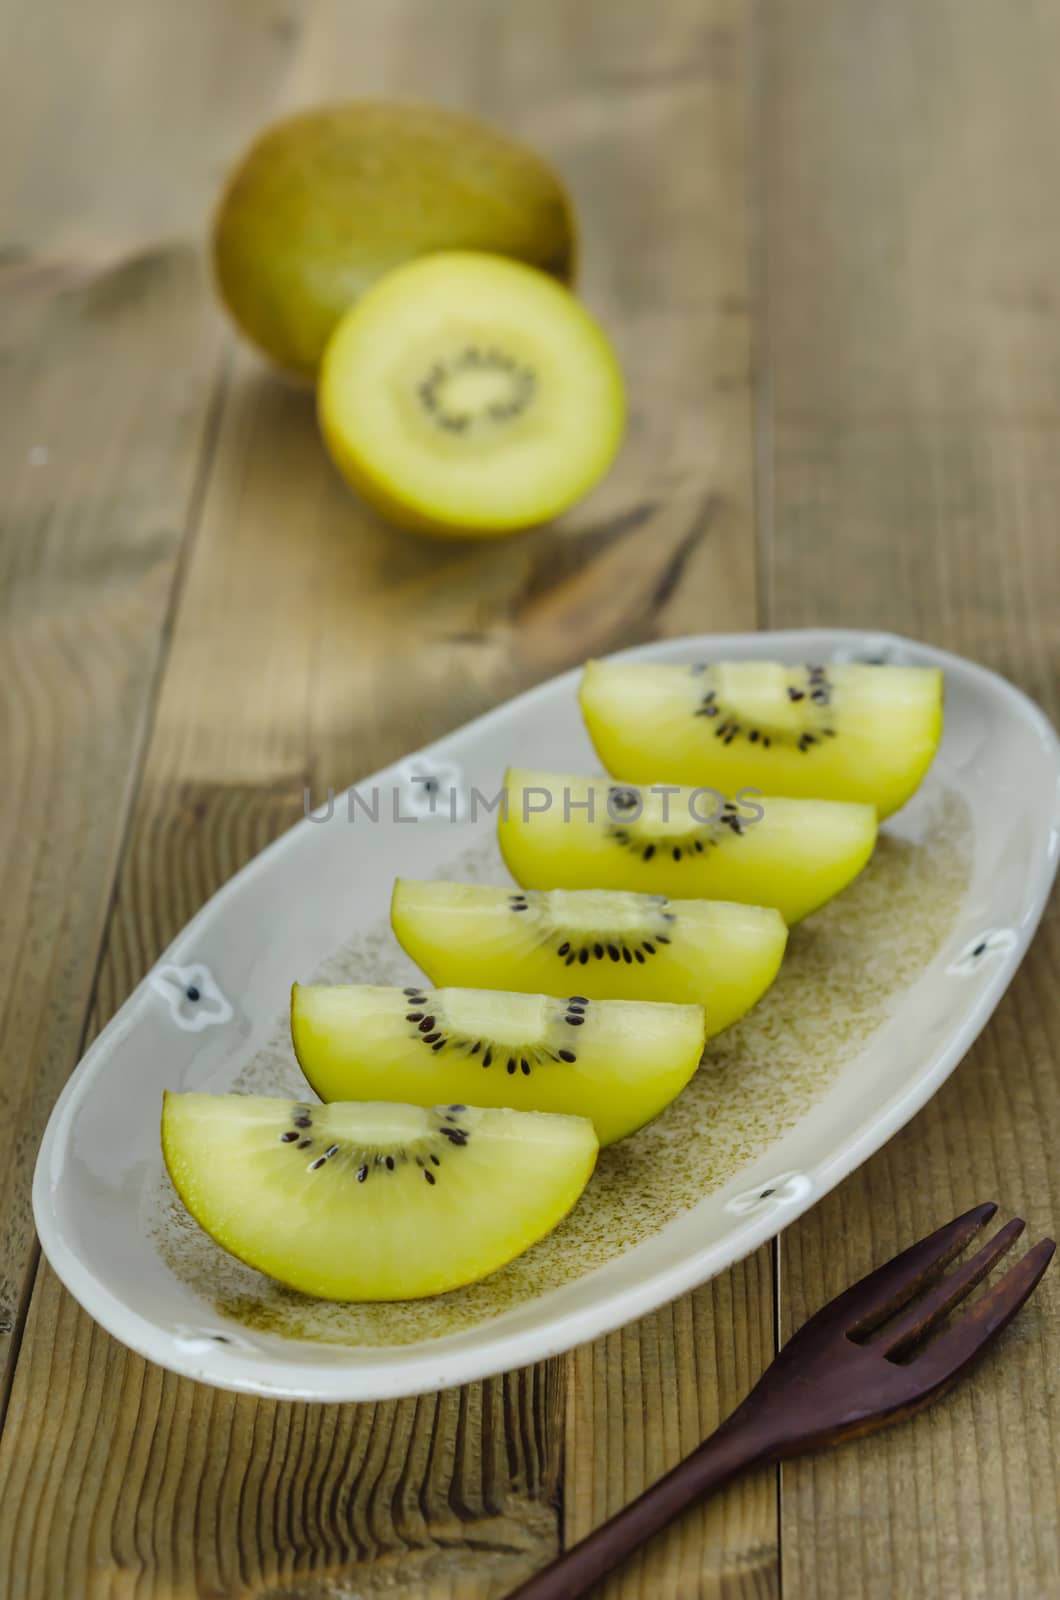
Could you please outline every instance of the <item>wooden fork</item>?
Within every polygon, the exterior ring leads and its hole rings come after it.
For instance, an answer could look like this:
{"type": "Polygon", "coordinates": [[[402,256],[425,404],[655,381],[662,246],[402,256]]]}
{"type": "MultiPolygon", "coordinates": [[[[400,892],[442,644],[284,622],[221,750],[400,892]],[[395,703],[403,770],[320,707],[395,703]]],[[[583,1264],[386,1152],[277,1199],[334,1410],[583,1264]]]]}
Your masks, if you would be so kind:
{"type": "Polygon", "coordinates": [[[707,1440],[623,1510],[516,1590],[509,1600],[575,1600],[694,1501],[718,1490],[740,1471],[865,1434],[914,1413],[959,1376],[1009,1322],[1035,1288],[1056,1249],[1052,1239],[1041,1240],[994,1287],[918,1353],[919,1342],[990,1271],[1024,1229],[1021,1218],[1008,1222],[980,1251],[946,1278],[942,1270],[997,1211],[995,1202],[974,1207],[883,1265],[824,1306],[788,1341],[746,1399],[707,1440]]]}

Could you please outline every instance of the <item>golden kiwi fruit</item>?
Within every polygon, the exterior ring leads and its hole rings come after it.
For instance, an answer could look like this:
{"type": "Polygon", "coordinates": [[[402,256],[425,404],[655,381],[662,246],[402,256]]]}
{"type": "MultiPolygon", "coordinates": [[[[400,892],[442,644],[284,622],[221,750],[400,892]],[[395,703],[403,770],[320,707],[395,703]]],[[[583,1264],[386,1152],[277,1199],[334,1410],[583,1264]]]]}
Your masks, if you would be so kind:
{"type": "Polygon", "coordinates": [[[502,132],[464,114],[428,105],[364,100],[314,109],[272,125],[253,143],[228,179],[213,225],[212,254],[218,285],[226,306],[243,334],[283,369],[312,380],[326,344],[340,317],[376,280],[396,266],[436,251],[478,251],[515,258],[567,284],[574,274],[575,232],[571,202],[559,178],[539,156],[502,132]]]}

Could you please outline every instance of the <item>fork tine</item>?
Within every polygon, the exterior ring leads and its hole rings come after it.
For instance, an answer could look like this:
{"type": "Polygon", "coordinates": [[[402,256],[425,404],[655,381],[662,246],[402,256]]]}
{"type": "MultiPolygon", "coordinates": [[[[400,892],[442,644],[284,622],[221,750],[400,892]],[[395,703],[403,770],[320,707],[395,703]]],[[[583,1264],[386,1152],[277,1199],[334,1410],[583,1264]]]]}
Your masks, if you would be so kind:
{"type": "Polygon", "coordinates": [[[979,1252],[950,1275],[937,1282],[926,1295],[914,1301],[878,1341],[875,1348],[892,1359],[899,1359],[906,1349],[938,1322],[953,1307],[965,1298],[976,1284],[990,1272],[997,1261],[1010,1249],[1025,1227],[1023,1220],[1016,1217],[1004,1226],[979,1252]]]}
{"type": "Polygon", "coordinates": [[[1006,1326],[1031,1294],[1048,1266],[1056,1248],[1054,1240],[1046,1238],[1038,1243],[947,1331],[937,1339],[905,1369],[918,1376],[925,1388],[931,1388],[955,1375],[982,1352],[991,1339],[1006,1326]]]}
{"type": "Polygon", "coordinates": [[[937,1275],[996,1212],[998,1203],[990,1201],[972,1208],[899,1254],[860,1280],[830,1303],[821,1314],[831,1321],[837,1315],[845,1319],[844,1326],[848,1333],[869,1331],[908,1301],[925,1282],[937,1275]]]}

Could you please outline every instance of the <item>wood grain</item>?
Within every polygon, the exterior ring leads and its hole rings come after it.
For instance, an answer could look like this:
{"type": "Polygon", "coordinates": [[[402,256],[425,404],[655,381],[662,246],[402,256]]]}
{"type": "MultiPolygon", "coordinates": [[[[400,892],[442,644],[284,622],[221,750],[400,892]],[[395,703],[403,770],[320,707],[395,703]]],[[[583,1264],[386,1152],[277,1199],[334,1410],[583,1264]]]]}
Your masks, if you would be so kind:
{"type": "MultiPolygon", "coordinates": [[[[1048,5],[995,6],[988,0],[899,0],[889,6],[812,0],[798,8],[766,8],[759,95],[760,158],[765,188],[761,508],[770,624],[864,624],[929,637],[1006,672],[1056,716],[1060,708],[1060,574],[1055,517],[1060,497],[1060,227],[1048,158],[1059,124],[1050,66],[1060,50],[1060,13],[1048,5]]],[[[1003,1595],[1040,1600],[1057,1582],[1060,1409],[1055,1381],[1060,1279],[1051,1273],[974,1386],[963,1388],[914,1423],[829,1457],[784,1467],[782,1490],[783,1587],[788,1600],[887,1600],[898,1593],[970,1600],[1003,1595]]],[[[981,1040],[941,1094],[869,1164],[782,1237],[780,1274],[782,1334],[872,1263],[980,1198],[1027,1217],[1031,1236],[1057,1231],[1060,1197],[1056,1160],[1060,1064],[1060,918],[1055,904],[1015,983],[981,1040]]]]}
{"type": "Polygon", "coordinates": [[[10,1133],[0,1154],[0,1415],[33,1258],[29,1187],[35,1150],[51,1106],[79,1051],[110,894],[166,637],[167,619],[183,541],[195,518],[225,351],[200,260],[188,236],[171,234],[172,220],[211,171],[213,140],[244,137],[250,108],[240,88],[215,105],[208,130],[200,121],[205,67],[225,76],[243,59],[264,89],[276,79],[276,45],[249,16],[215,17],[207,39],[200,27],[212,8],[196,0],[166,43],[164,102],[149,92],[138,67],[161,40],[139,6],[108,0],[93,11],[65,6],[58,41],[57,18],[30,4],[6,7],[5,40],[12,92],[0,103],[0,287],[0,383],[5,419],[0,455],[4,497],[0,560],[0,740],[8,789],[0,827],[0,1053],[0,1109],[10,1133]],[[137,127],[136,140],[127,138],[122,113],[137,127]]]}
{"type": "MultiPolygon", "coordinates": [[[[92,1027],[99,1027],[199,902],[301,811],[303,784],[341,786],[529,683],[596,652],[655,634],[753,622],[747,203],[747,10],[735,0],[679,0],[658,17],[633,2],[535,5],[532,28],[484,1],[378,0],[355,8],[329,3],[285,12],[283,80],[261,85],[261,109],[361,91],[430,95],[494,114],[554,157],[571,182],[584,227],[584,293],[614,333],[633,386],[630,440],[616,472],[588,503],[544,533],[484,547],[439,547],[397,535],[371,518],[340,486],[321,453],[308,396],[279,384],[240,350],[217,397],[217,420],[100,971],[92,1027]],[[692,142],[695,161],[669,159],[692,142]]],[[[446,1395],[386,1406],[308,1408],[235,1400],[171,1378],[117,1347],[76,1308],[46,1269],[39,1275],[0,1449],[0,1590],[18,1597],[243,1594],[305,1597],[382,1591],[443,1597],[498,1595],[557,1548],[564,1514],[574,1523],[607,1507],[619,1481],[632,1492],[668,1460],[678,1408],[686,1440],[771,1354],[772,1284],[767,1251],[718,1284],[580,1357],[575,1380],[561,1361],[446,1395]],[[585,1414],[563,1421],[585,1372],[615,1409],[605,1459],[591,1447],[585,1414]],[[626,1413],[622,1397],[636,1383],[644,1414],[626,1413]]],[[[676,1531],[675,1593],[766,1593],[775,1564],[775,1492],[769,1481],[748,1485],[724,1512],[676,1531]]],[[[168,94],[161,24],[142,17],[137,62],[151,77],[136,103],[168,94]]],[[[180,215],[191,247],[211,196],[199,173],[200,216],[180,215]]],[[[636,1572],[618,1592],[646,1593],[636,1572]]],[[[231,153],[213,123],[215,154],[231,153]]]]}

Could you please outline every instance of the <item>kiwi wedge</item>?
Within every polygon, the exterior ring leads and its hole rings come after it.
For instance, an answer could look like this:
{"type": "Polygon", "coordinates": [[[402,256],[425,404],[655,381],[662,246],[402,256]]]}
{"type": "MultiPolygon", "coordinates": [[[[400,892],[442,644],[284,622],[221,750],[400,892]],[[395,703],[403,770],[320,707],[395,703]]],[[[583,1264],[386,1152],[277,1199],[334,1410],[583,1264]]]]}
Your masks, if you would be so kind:
{"type": "Polygon", "coordinates": [[[788,934],[776,910],[733,904],[667,900],[664,896],[600,891],[526,891],[439,881],[398,880],[393,891],[390,922],[402,946],[436,985],[494,986],[536,995],[578,996],[592,1000],[632,1000],[703,1006],[708,1039],[737,1020],[762,996],[777,974],[788,934]]]}
{"type": "Polygon", "coordinates": [[[686,665],[620,662],[588,662],[581,682],[580,703],[590,735],[607,770],[618,779],[646,784],[662,778],[684,785],[711,785],[729,793],[749,785],[775,796],[824,798],[873,804],[882,819],[899,808],[916,791],[938,748],[942,730],[943,675],[936,669],[863,664],[791,666],[770,660],[686,665]]]}
{"type": "Polygon", "coordinates": [[[394,270],[367,292],[340,322],[326,348],[317,395],[320,425],[329,451],[349,483],[390,520],[440,537],[489,537],[536,524],[560,513],[586,493],[607,470],[621,442],[625,415],[623,382],[616,356],[601,329],[570,292],[541,271],[497,255],[454,252],[433,255],[394,270]]]}
{"type": "Polygon", "coordinates": [[[526,888],[615,889],[680,898],[715,899],[774,907],[788,924],[797,922],[840,892],[868,862],[875,844],[878,822],[873,805],[767,797],[728,800],[704,790],[657,784],[642,789],[604,779],[512,770],[506,776],[506,802],[498,821],[498,838],[504,859],[515,880],[526,888]]]}
{"type": "Polygon", "coordinates": [[[290,1029],[297,1059],[311,1087],[324,1101],[392,1098],[428,1107],[455,1096],[474,1100],[475,1104],[588,1116],[602,1145],[618,1140],[654,1117],[683,1089],[700,1062],[705,1033],[703,1009],[698,1006],[591,1000],[580,993],[565,998],[490,990],[293,985],[290,1029]]]}
{"type": "Polygon", "coordinates": [[[226,305],[241,331],[277,364],[297,375],[314,378],[326,343],[341,315],[378,278],[400,264],[437,250],[482,250],[513,257],[567,282],[575,270],[575,227],[570,201],[560,179],[539,156],[500,131],[469,116],[435,106],[381,101],[356,101],[315,108],[268,127],[243,156],[227,182],[213,225],[212,250],[217,282],[226,305]]]}
{"type": "Polygon", "coordinates": [[[433,1107],[367,1103],[319,1106],[254,1096],[166,1093],[162,1113],[162,1148],[171,1179],[190,1214],[219,1244],[247,1264],[308,1295],[337,1300],[409,1299],[439,1293],[487,1276],[551,1230],[578,1199],[596,1163],[597,1141],[591,1122],[583,1118],[453,1105],[433,1107]]]}

